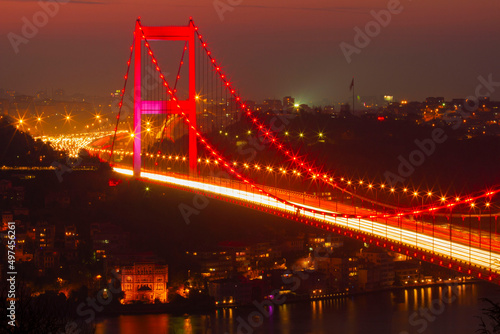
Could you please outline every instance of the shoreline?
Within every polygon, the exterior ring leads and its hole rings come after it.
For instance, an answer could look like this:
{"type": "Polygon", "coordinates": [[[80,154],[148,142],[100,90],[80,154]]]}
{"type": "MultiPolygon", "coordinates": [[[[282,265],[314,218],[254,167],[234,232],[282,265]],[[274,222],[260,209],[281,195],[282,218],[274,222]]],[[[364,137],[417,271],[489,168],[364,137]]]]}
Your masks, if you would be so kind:
{"type": "MultiPolygon", "coordinates": [[[[204,302],[197,304],[190,302],[183,303],[145,304],[135,304],[121,305],[104,310],[97,318],[105,318],[123,315],[139,315],[160,314],[183,315],[206,314],[217,310],[242,308],[243,309],[251,309],[256,307],[252,304],[234,305],[217,305],[210,303],[204,302]]],[[[466,285],[482,283],[488,283],[481,280],[472,279],[461,281],[455,280],[415,285],[395,286],[375,290],[351,292],[339,292],[315,296],[307,295],[294,296],[286,295],[285,301],[279,305],[308,302],[323,300],[332,300],[353,297],[370,294],[385,292],[404,290],[411,290],[419,288],[446,286],[451,284],[466,285]]]]}

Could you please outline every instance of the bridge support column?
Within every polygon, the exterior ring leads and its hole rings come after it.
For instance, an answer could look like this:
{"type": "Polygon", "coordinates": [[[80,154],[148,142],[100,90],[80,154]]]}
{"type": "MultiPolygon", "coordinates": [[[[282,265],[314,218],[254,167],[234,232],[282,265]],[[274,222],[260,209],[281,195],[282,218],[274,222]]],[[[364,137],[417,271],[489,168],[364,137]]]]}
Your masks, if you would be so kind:
{"type": "Polygon", "coordinates": [[[135,42],[134,49],[134,111],[133,144],[133,171],[135,177],[139,177],[141,170],[141,159],[142,145],[141,141],[142,127],[142,108],[141,85],[141,59],[142,35],[140,29],[140,24],[137,20],[134,33],[135,42]]]}
{"type": "MultiPolygon", "coordinates": [[[[195,51],[195,32],[194,27],[190,22],[189,27],[188,49],[189,57],[189,89],[188,106],[189,104],[188,116],[190,124],[196,128],[197,127],[196,118],[196,89],[195,82],[196,84],[195,51]]],[[[197,164],[197,140],[196,131],[189,126],[189,166],[191,176],[196,176],[197,164]]]]}
{"type": "Polygon", "coordinates": [[[190,123],[188,138],[189,138],[189,171],[191,175],[196,175],[197,163],[197,141],[196,130],[190,127],[196,128],[196,91],[195,80],[196,76],[195,59],[195,31],[194,27],[191,23],[187,26],[174,26],[152,27],[141,26],[138,19],[135,27],[134,66],[134,130],[133,137],[134,149],[133,166],[134,176],[139,177],[141,172],[142,159],[141,155],[142,149],[142,114],[179,114],[184,111],[190,123]],[[143,101],[141,93],[141,56],[143,36],[149,41],[168,40],[182,40],[187,42],[187,50],[189,57],[189,91],[187,100],[179,100],[173,104],[173,100],[165,101],[143,101]]]}

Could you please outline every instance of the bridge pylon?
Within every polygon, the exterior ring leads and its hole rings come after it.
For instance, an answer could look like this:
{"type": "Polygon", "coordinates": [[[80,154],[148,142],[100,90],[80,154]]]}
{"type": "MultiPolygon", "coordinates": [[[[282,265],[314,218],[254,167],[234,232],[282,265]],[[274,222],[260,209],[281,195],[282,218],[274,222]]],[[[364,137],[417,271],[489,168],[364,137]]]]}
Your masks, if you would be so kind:
{"type": "MultiPolygon", "coordinates": [[[[184,111],[188,116],[191,125],[196,129],[196,99],[195,80],[196,76],[195,59],[195,29],[191,22],[186,26],[143,26],[138,19],[135,26],[134,59],[134,136],[133,147],[134,151],[133,162],[133,166],[134,176],[140,176],[141,168],[142,138],[142,115],[149,114],[180,114],[180,110],[184,111]],[[143,44],[146,38],[149,41],[186,41],[188,56],[189,75],[188,94],[187,100],[167,101],[154,101],[142,100],[141,89],[142,85],[141,68],[141,59],[143,44]],[[182,108],[177,108],[178,103],[182,108]]],[[[197,165],[197,139],[196,132],[193,128],[189,127],[189,167],[190,173],[195,174],[197,165]]]]}

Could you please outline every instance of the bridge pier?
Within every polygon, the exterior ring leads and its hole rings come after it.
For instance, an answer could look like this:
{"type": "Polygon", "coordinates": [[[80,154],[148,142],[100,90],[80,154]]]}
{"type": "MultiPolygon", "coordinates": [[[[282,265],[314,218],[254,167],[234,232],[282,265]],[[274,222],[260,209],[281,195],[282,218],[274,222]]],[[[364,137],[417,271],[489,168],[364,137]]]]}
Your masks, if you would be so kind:
{"type": "Polygon", "coordinates": [[[189,171],[190,175],[196,175],[197,167],[197,147],[196,124],[196,93],[195,80],[196,76],[195,59],[195,31],[194,27],[191,23],[187,26],[172,26],[152,27],[142,26],[139,19],[137,20],[134,34],[135,38],[134,51],[134,122],[133,145],[134,149],[133,166],[134,176],[139,177],[141,172],[142,162],[142,114],[178,114],[185,113],[189,121],[189,171]],[[141,55],[143,41],[149,41],[166,40],[183,40],[187,42],[186,46],[189,57],[189,91],[187,100],[167,101],[146,101],[142,100],[141,55]]]}

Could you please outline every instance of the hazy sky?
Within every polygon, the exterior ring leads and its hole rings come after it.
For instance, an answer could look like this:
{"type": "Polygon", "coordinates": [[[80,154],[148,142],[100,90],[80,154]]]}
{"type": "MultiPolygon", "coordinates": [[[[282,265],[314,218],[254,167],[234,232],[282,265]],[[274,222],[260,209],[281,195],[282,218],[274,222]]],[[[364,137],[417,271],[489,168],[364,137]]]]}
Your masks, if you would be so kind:
{"type": "MultiPolygon", "coordinates": [[[[479,75],[500,82],[500,2],[490,0],[404,0],[397,6],[399,13],[391,14],[389,24],[372,34],[370,43],[351,55],[352,61],[348,63],[339,45],[343,42],[355,46],[355,27],[365,30],[366,25],[376,28],[371,11],[387,10],[389,1],[371,0],[308,1],[246,0],[150,0],[140,1],[124,0],[80,0],[58,5],[57,11],[44,26],[42,8],[38,1],[0,1],[0,87],[30,94],[38,90],[62,88],[69,94],[79,92],[104,96],[121,87],[135,20],[140,15],[144,25],[185,25],[192,15],[217,59],[221,61],[230,77],[245,98],[261,100],[267,97],[281,98],[289,94],[306,103],[328,100],[348,101],[351,78],[355,77],[356,94],[365,95],[391,94],[398,99],[423,100],[426,96],[463,97],[475,94],[479,75]],[[23,17],[25,21],[42,23],[37,32],[29,36],[23,35],[23,17]],[[24,38],[16,53],[9,38],[9,32],[24,38]],[[222,13],[215,10],[215,4],[230,9],[222,13]]],[[[496,87],[491,98],[500,99],[500,87],[496,87]]]]}

